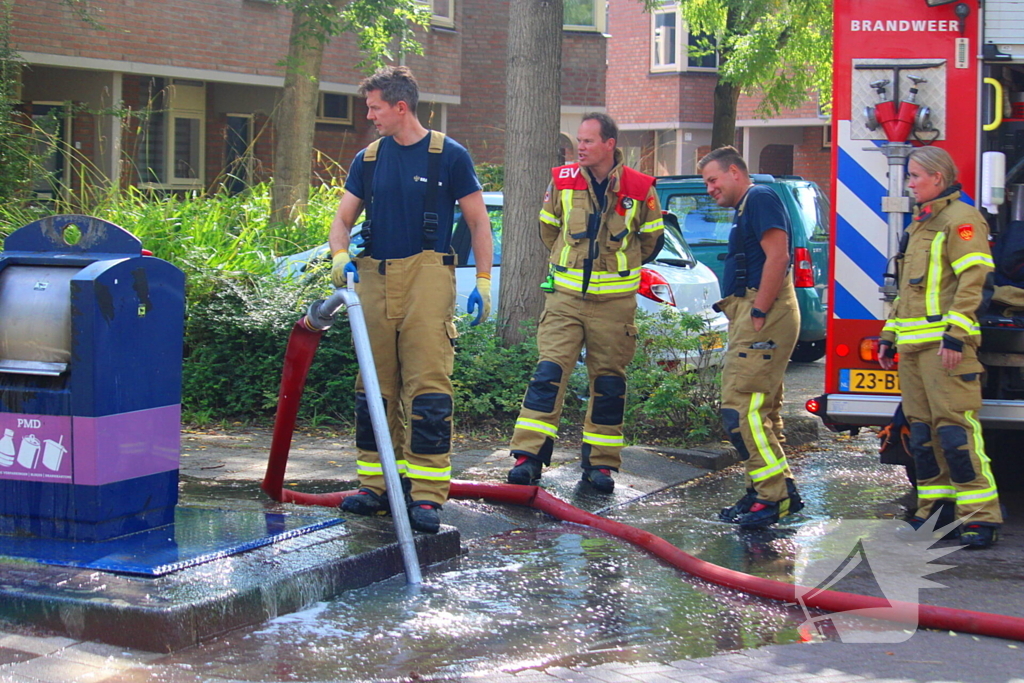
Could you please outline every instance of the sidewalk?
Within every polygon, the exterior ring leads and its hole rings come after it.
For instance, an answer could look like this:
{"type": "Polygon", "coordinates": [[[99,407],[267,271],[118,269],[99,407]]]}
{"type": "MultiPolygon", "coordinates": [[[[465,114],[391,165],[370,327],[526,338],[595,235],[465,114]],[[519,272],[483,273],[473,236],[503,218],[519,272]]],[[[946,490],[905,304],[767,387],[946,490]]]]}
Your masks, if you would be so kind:
{"type": "MultiPolygon", "coordinates": [[[[939,631],[919,630],[902,644],[846,644],[834,641],[771,646],[703,658],[663,663],[641,662],[608,663],[590,667],[531,669],[514,673],[490,672],[463,678],[440,678],[424,675],[390,680],[508,683],[554,683],[560,681],[591,681],[599,683],[727,682],[874,681],[1024,681],[1024,643],[939,631]]],[[[117,683],[227,683],[236,679],[197,673],[166,655],[56,637],[25,627],[0,624],[0,683],[63,683],[70,681],[117,683]]],[[[186,486],[208,487],[212,494],[252,495],[263,476],[271,431],[258,429],[208,430],[183,432],[181,474],[186,486]]],[[[989,556],[973,552],[960,571],[939,574],[936,579],[952,587],[942,593],[943,604],[1019,615],[1024,593],[1020,570],[1024,563],[1021,533],[1012,531],[989,556]],[[976,569],[991,565],[991,572],[976,569]]],[[[295,435],[285,485],[334,490],[353,486],[355,451],[351,440],[306,433],[295,435]]],[[[627,463],[615,496],[626,500],[656,488],[701,476],[707,472],[675,457],[664,457],[650,449],[632,448],[624,455],[627,463]]],[[[502,481],[511,462],[505,450],[490,443],[458,442],[452,463],[456,478],[480,481],[502,481]]],[[[464,540],[504,531],[454,502],[445,507],[443,522],[457,524],[464,540]]],[[[555,452],[552,464],[568,466],[546,477],[554,489],[577,477],[578,449],[570,447],[555,452]]],[[[848,448],[833,435],[821,433],[823,447],[848,448]]],[[[232,652],[215,652],[225,671],[232,671],[232,652]]],[[[805,397],[792,391],[790,405],[801,406],[805,397]]],[[[261,681],[278,681],[268,668],[261,681]]]]}
{"type": "MultiPolygon", "coordinates": [[[[776,681],[789,683],[808,681],[1024,681],[1024,644],[948,632],[918,631],[906,643],[867,645],[820,642],[775,646],[704,658],[666,663],[618,663],[572,669],[559,667],[510,673],[493,672],[463,679],[419,677],[408,681],[462,680],[469,682],[508,683],[574,681],[624,683],[776,681]]],[[[20,627],[0,628],[0,680],[4,683],[64,683],[68,681],[119,683],[163,682],[168,683],[226,682],[233,679],[196,675],[179,664],[163,663],[164,655],[39,634],[20,627]]],[[[216,488],[219,482],[258,481],[262,476],[269,439],[267,430],[247,430],[232,434],[215,431],[185,433],[182,475],[204,480],[216,488]]],[[[298,483],[338,481],[338,489],[352,482],[344,482],[344,473],[353,471],[354,450],[346,440],[322,439],[306,434],[297,437],[286,481],[298,483]]],[[[672,481],[700,474],[694,467],[633,448],[626,456],[640,472],[626,476],[621,496],[641,495],[649,475],[672,481]]],[[[509,464],[506,451],[473,444],[473,448],[460,449],[452,460],[458,479],[498,480],[509,464]]],[[[575,452],[556,450],[555,463],[575,463],[575,452]]],[[[493,529],[466,524],[464,539],[476,534],[495,533],[493,529]]],[[[450,522],[463,526],[456,503],[445,507],[450,522]]]]}

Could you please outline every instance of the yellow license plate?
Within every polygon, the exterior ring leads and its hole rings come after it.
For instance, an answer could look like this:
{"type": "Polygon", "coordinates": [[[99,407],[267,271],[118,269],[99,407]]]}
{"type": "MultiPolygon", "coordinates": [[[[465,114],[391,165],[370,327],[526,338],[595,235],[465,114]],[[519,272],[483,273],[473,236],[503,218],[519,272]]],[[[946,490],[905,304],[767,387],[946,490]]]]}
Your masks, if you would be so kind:
{"type": "Polygon", "coordinates": [[[873,393],[900,394],[900,389],[897,371],[852,369],[842,369],[840,373],[840,391],[855,393],[873,393]]]}

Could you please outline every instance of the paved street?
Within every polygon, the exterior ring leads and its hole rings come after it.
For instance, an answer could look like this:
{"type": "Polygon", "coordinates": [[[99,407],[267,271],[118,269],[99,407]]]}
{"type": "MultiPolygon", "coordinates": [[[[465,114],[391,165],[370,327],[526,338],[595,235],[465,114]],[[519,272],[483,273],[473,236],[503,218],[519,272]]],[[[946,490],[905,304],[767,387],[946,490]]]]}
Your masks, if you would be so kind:
{"type": "MultiPolygon", "coordinates": [[[[668,662],[629,661],[508,671],[490,670],[460,677],[436,677],[411,672],[400,681],[487,681],[492,683],[578,681],[621,683],[777,681],[1024,681],[1024,643],[943,631],[919,630],[902,643],[855,644],[820,640],[734,651],[714,656],[668,662]]],[[[14,683],[63,683],[69,681],[121,683],[183,683],[243,681],[316,680],[294,672],[279,674],[273,666],[255,667],[230,645],[229,639],[170,655],[130,650],[43,633],[26,627],[7,625],[0,628],[0,681],[14,683]],[[215,668],[201,666],[207,660],[219,663],[215,668]]],[[[951,587],[927,594],[937,604],[1024,616],[1024,534],[1017,524],[1019,503],[1014,505],[1002,544],[989,553],[957,553],[955,566],[934,578],[951,587]]],[[[269,434],[264,430],[201,430],[183,434],[183,476],[190,481],[207,483],[215,496],[219,486],[250,485],[262,477],[269,434]]],[[[286,481],[291,484],[349,479],[354,469],[354,450],[346,439],[323,439],[308,433],[297,438],[286,481]]],[[[510,463],[500,444],[463,444],[454,460],[457,479],[498,480],[510,463]]],[[[822,364],[791,365],[787,383],[788,412],[795,424],[805,399],[821,392],[822,364]]],[[[840,450],[858,456],[870,456],[875,440],[869,435],[852,440],[822,432],[814,453],[840,450]]],[[[471,522],[455,501],[445,508],[446,519],[464,529],[464,542],[475,534],[496,533],[477,522],[471,522]]],[[[795,456],[799,475],[814,476],[816,455],[795,456]]],[[[576,462],[575,450],[556,451],[556,463],[576,462]]],[[[734,467],[716,476],[732,484],[740,469],[734,467]]],[[[636,452],[636,461],[657,462],[658,456],[636,452]]],[[[664,472],[686,466],[665,460],[664,472]]],[[[373,645],[365,642],[366,656],[373,656],[373,645]]],[[[287,655],[301,661],[301,649],[287,655]]],[[[885,510],[900,508],[896,501],[885,510]]]]}

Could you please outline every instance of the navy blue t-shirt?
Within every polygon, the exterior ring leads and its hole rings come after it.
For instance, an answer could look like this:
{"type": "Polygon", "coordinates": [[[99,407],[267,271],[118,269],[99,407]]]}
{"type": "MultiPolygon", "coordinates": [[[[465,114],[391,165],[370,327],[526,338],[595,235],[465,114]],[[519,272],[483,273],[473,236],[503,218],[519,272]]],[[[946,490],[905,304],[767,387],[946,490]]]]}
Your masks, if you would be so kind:
{"type": "Polygon", "coordinates": [[[741,199],[742,213],[738,210],[729,238],[729,247],[724,266],[722,296],[734,295],[736,287],[736,254],[746,251],[746,287],[759,288],[766,257],[760,243],[765,232],[774,228],[786,230],[790,254],[792,256],[792,231],[788,214],[778,194],[768,186],[754,184],[745,194],[745,207],[741,199]]]}
{"type": "MultiPolygon", "coordinates": [[[[436,210],[424,207],[427,183],[429,132],[421,141],[408,146],[399,145],[392,137],[384,137],[379,145],[373,182],[372,231],[372,257],[379,260],[405,258],[420,253],[423,249],[424,210],[436,211],[438,219],[436,251],[445,252],[449,251],[454,217],[454,205],[457,200],[482,189],[476,175],[471,157],[465,148],[447,136],[442,150],[436,210]]],[[[355,156],[346,183],[346,191],[364,200],[363,149],[355,156]]]]}

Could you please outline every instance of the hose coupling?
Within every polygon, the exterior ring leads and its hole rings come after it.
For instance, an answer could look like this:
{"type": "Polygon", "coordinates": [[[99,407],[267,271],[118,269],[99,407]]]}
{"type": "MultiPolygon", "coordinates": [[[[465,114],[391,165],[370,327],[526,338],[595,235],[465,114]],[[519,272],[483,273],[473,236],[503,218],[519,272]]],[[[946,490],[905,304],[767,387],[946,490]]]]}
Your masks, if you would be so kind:
{"type": "Polygon", "coordinates": [[[326,300],[322,299],[314,300],[309,306],[304,321],[307,326],[311,329],[321,331],[329,330],[333,326],[334,322],[335,314],[329,312],[329,308],[324,305],[326,300]]]}

